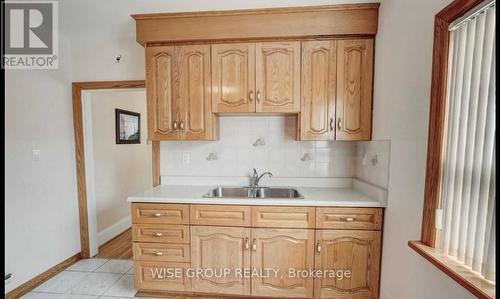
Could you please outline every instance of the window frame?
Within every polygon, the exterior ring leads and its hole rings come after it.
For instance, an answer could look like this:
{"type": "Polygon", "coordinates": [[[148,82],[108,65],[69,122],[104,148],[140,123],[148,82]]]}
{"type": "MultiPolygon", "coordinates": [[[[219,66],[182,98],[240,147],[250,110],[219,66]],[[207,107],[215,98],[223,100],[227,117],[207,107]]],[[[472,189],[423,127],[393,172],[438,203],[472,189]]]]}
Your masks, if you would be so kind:
{"type": "Polygon", "coordinates": [[[421,241],[409,241],[408,245],[418,253],[477,297],[482,298],[493,298],[495,285],[489,283],[473,272],[466,271],[450,258],[441,255],[435,250],[438,232],[435,227],[436,210],[440,207],[440,196],[442,168],[444,137],[446,106],[446,95],[448,63],[449,40],[450,36],[449,25],[455,21],[484,0],[455,0],[435,15],[431,89],[428,135],[427,157],[421,237],[421,241]]]}

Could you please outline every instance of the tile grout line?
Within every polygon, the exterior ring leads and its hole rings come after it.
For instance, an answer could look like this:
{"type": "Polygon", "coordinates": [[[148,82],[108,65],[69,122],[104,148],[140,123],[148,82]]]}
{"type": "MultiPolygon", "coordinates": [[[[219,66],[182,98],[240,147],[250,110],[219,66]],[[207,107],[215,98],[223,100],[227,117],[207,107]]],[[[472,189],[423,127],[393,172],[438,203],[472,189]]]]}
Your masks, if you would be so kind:
{"type": "Polygon", "coordinates": [[[105,293],[108,291],[114,286],[122,279],[125,274],[125,273],[121,275],[114,283],[110,285],[108,289],[107,289],[101,294],[98,296],[105,296],[105,293]]]}

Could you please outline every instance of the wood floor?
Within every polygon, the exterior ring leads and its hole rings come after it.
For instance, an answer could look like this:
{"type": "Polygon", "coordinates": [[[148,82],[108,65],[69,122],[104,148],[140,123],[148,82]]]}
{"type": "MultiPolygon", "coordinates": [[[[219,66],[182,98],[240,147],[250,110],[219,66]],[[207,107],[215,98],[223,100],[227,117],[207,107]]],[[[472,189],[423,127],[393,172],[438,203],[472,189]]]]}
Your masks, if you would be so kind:
{"type": "Polygon", "coordinates": [[[129,229],[107,242],[102,245],[98,249],[98,254],[95,256],[99,258],[122,259],[132,259],[133,255],[132,246],[132,236],[131,227],[129,229]]]}

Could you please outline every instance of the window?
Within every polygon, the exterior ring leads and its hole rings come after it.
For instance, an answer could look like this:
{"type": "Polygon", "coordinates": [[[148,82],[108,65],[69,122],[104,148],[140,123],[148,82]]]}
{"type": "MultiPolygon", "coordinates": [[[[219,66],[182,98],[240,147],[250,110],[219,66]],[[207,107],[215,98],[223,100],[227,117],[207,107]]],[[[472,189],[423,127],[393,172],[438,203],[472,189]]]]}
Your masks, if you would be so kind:
{"type": "Polygon", "coordinates": [[[450,33],[448,57],[448,66],[442,160],[442,171],[440,197],[443,220],[437,222],[439,238],[436,245],[442,252],[482,275],[486,280],[495,281],[495,11],[494,2],[490,2],[465,20],[450,24],[450,33]]]}
{"type": "Polygon", "coordinates": [[[438,13],[435,18],[428,147],[421,240],[408,242],[412,248],[479,298],[493,298],[495,291],[495,205],[496,191],[495,178],[496,174],[495,165],[496,138],[495,123],[495,0],[455,0],[438,13]]]}

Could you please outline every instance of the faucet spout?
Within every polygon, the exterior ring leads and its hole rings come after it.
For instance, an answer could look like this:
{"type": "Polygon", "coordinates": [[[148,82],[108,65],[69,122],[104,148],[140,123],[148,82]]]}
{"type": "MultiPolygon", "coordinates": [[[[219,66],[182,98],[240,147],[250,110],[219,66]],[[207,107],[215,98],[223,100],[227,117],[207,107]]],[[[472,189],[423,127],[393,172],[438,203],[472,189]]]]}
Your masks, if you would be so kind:
{"type": "Polygon", "coordinates": [[[263,176],[268,175],[269,177],[273,177],[273,174],[270,172],[266,172],[262,173],[259,177],[258,173],[254,167],[253,172],[253,173],[251,177],[251,181],[250,186],[254,188],[257,188],[259,185],[259,183],[263,176]]]}

